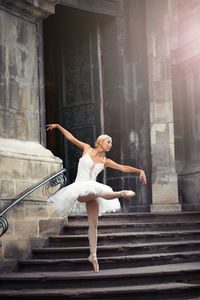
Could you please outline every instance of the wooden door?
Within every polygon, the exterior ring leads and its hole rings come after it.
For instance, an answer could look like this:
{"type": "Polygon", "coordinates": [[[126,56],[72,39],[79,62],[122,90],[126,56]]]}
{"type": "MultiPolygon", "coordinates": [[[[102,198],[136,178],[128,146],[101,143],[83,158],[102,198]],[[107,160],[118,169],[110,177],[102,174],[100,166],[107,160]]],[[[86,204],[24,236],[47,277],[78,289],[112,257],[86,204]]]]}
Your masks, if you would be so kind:
{"type": "MultiPolygon", "coordinates": [[[[97,29],[97,21],[95,15],[78,10],[59,6],[56,12],[57,42],[57,56],[58,66],[57,79],[59,108],[62,125],[72,133],[77,138],[93,146],[96,138],[101,132],[100,112],[101,108],[100,97],[99,70],[99,56],[97,29]]],[[[63,151],[61,154],[68,172],[69,182],[73,182],[76,175],[78,159],[81,155],[81,151],[75,146],[64,139],[62,147],[63,151]]]]}

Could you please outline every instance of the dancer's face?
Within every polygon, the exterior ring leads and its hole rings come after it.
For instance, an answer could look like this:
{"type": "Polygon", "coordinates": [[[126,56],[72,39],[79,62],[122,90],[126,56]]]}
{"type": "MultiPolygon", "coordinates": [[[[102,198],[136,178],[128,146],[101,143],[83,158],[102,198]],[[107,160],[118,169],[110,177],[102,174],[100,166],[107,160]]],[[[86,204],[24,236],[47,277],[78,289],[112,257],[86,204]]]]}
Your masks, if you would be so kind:
{"type": "Polygon", "coordinates": [[[109,152],[112,146],[112,139],[108,137],[109,138],[106,138],[103,142],[102,140],[101,145],[103,149],[105,152],[109,152]]]}

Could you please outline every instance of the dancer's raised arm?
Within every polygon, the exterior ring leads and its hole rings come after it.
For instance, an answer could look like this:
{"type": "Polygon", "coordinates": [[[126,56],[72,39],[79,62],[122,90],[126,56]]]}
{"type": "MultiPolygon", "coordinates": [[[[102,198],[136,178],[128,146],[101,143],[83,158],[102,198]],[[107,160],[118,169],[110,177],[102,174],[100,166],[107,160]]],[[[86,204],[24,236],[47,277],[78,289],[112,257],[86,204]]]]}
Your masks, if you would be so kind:
{"type": "Polygon", "coordinates": [[[48,124],[46,125],[47,127],[47,131],[52,130],[57,128],[58,129],[62,132],[67,139],[68,140],[84,151],[85,150],[89,148],[90,146],[87,144],[81,141],[76,138],[67,130],[60,125],[58,124],[48,124]]]}
{"type": "Polygon", "coordinates": [[[145,174],[143,170],[139,169],[126,165],[122,165],[115,162],[110,159],[106,159],[105,166],[106,167],[108,167],[119,170],[123,172],[127,172],[128,174],[128,172],[139,173],[140,175],[140,181],[142,181],[145,186],[146,182],[146,178],[145,174]]]}

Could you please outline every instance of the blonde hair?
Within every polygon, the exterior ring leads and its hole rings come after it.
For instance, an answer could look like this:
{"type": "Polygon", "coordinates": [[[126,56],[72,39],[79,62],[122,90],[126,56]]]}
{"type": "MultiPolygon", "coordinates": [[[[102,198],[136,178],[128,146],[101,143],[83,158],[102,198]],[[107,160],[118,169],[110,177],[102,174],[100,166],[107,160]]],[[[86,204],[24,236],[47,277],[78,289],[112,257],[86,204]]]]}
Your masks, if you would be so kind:
{"type": "Polygon", "coordinates": [[[103,141],[108,138],[110,138],[112,141],[112,139],[109,135],[103,134],[101,135],[97,138],[97,139],[95,143],[95,147],[96,147],[103,141]]]}

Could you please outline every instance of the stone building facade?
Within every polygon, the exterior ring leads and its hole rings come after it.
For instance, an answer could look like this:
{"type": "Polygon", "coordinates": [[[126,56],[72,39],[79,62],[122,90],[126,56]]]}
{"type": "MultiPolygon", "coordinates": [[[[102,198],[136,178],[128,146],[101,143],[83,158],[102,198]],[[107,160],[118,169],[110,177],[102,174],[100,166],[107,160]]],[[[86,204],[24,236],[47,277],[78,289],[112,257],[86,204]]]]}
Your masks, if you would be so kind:
{"type": "MultiPolygon", "coordinates": [[[[105,181],[115,189],[130,188],[136,190],[137,197],[129,202],[121,202],[123,212],[161,212],[200,210],[199,198],[200,192],[199,182],[200,116],[199,87],[200,73],[199,26],[200,0],[24,0],[18,1],[0,0],[0,174],[0,206],[2,210],[26,188],[38,182],[48,175],[61,169],[63,164],[67,170],[68,182],[73,181],[80,152],[65,141],[58,133],[46,136],[45,126],[47,122],[59,122],[79,138],[92,144],[100,133],[105,132],[112,136],[114,146],[111,152],[112,159],[123,164],[129,164],[145,170],[148,184],[142,187],[136,174],[124,174],[108,169],[100,179],[105,181]]],[[[5,215],[9,219],[10,229],[2,239],[3,247],[0,248],[3,266],[13,268],[16,258],[26,257],[32,245],[45,243],[45,236],[59,231],[59,217],[54,215],[46,203],[46,198],[41,188],[5,215]]],[[[80,211],[78,206],[75,211],[80,211]]]]}

